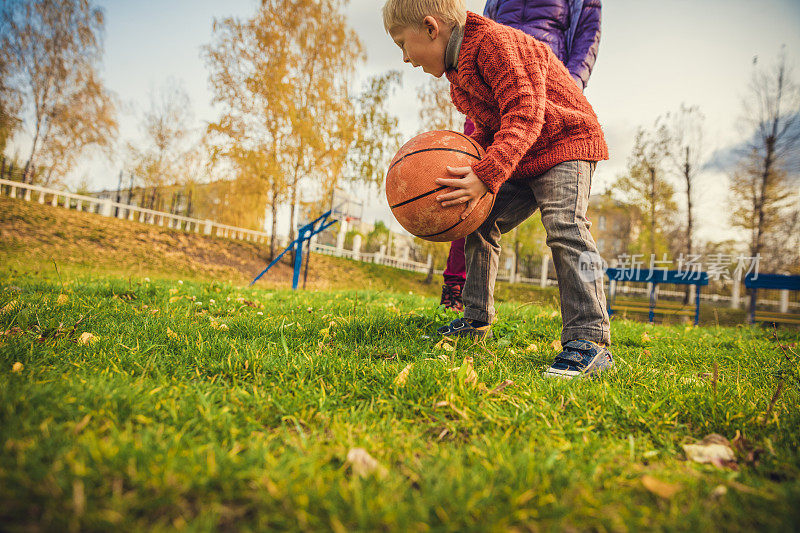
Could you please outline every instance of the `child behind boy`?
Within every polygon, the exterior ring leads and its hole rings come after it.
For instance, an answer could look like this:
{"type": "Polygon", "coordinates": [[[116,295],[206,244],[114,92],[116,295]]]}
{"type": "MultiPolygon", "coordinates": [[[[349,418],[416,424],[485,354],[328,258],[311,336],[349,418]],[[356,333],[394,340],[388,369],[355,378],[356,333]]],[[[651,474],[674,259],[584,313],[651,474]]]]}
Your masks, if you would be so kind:
{"type": "Polygon", "coordinates": [[[444,336],[465,336],[484,338],[491,336],[491,324],[495,315],[493,295],[500,252],[500,237],[540,209],[558,277],[562,317],[562,351],[544,375],[550,377],[570,377],[593,375],[614,365],[607,347],[610,341],[610,327],[597,251],[586,215],[591,177],[597,161],[608,159],[608,149],[594,111],[566,69],[547,46],[522,32],[466,11],[464,0],[388,0],[383,9],[384,26],[403,53],[403,60],[438,78],[445,74],[451,83],[451,97],[456,108],[470,118],[476,127],[471,137],[486,150],[486,156],[471,167],[447,168],[456,178],[436,180],[439,184],[456,189],[437,197],[443,207],[463,205],[465,218],[487,190],[496,194],[495,204],[487,220],[465,240],[467,277],[463,292],[464,316],[439,329],[444,336]]]}

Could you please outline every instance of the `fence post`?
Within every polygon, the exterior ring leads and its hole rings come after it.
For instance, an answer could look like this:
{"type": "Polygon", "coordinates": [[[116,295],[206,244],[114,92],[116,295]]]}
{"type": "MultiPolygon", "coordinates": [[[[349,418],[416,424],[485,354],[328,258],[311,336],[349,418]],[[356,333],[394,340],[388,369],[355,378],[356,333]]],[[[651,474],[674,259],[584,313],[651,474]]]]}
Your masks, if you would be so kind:
{"type": "Polygon", "coordinates": [[[734,273],[734,278],[732,282],[732,292],[730,304],[730,307],[734,309],[739,309],[740,305],[740,296],[741,280],[742,274],[741,269],[736,269],[734,273]]]}
{"type": "Polygon", "coordinates": [[[542,261],[540,277],[540,287],[547,287],[548,276],[549,262],[550,259],[548,255],[545,254],[542,261]]]}
{"type": "Polygon", "coordinates": [[[353,241],[353,251],[355,260],[360,260],[360,253],[362,242],[362,238],[360,234],[355,234],[353,241]]]}
{"type": "Polygon", "coordinates": [[[780,291],[780,313],[788,313],[789,303],[789,289],[784,289],[780,291]]]}
{"type": "Polygon", "coordinates": [[[516,254],[512,253],[509,258],[510,260],[510,264],[509,283],[516,283],[516,254]]]}
{"type": "Polygon", "coordinates": [[[25,191],[24,200],[27,201],[31,201],[31,190],[30,188],[26,188],[25,191]]]}
{"type": "Polygon", "coordinates": [[[110,199],[104,199],[101,203],[100,214],[104,216],[109,217],[112,215],[112,203],[110,199]]]}
{"type": "Polygon", "coordinates": [[[207,219],[205,222],[204,234],[207,235],[211,235],[213,226],[213,222],[212,221],[207,219]]]}
{"type": "Polygon", "coordinates": [[[58,203],[58,195],[57,193],[53,193],[51,201],[51,206],[53,207],[57,207],[58,203]]]}

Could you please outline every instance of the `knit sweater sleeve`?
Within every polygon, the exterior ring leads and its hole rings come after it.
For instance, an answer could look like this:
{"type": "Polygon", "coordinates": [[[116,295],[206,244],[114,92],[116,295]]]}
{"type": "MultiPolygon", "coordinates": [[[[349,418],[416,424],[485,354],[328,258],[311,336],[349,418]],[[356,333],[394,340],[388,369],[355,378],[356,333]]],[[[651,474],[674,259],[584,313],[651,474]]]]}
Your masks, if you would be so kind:
{"type": "Polygon", "coordinates": [[[500,126],[486,152],[486,156],[472,167],[477,177],[483,181],[492,192],[496,193],[513,172],[520,161],[539,137],[544,123],[546,96],[546,79],[549,60],[545,46],[521,46],[506,34],[492,35],[487,33],[476,56],[477,70],[489,86],[498,104],[500,113],[500,126]]]}

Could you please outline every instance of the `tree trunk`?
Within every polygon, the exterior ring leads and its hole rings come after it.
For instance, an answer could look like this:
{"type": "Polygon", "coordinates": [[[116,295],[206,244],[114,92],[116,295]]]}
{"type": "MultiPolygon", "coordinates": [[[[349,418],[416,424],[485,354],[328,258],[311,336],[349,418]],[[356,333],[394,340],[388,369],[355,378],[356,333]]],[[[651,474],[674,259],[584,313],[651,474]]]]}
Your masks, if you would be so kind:
{"type": "Polygon", "coordinates": [[[277,186],[273,185],[272,191],[271,210],[272,217],[271,226],[270,248],[269,257],[270,263],[274,258],[276,253],[277,235],[277,212],[278,208],[277,195],[277,186]]]}
{"type": "Polygon", "coordinates": [[[656,173],[655,168],[650,167],[649,170],[651,181],[650,216],[650,233],[649,237],[650,243],[650,250],[651,258],[655,253],[655,229],[656,193],[655,189],[656,179],[656,173]]]}
{"type": "Polygon", "coordinates": [[[424,282],[427,286],[433,282],[434,272],[434,267],[435,261],[432,260],[430,266],[428,270],[427,276],[424,281],[424,282]]]}
{"type": "MultiPolygon", "coordinates": [[[[693,213],[692,190],[691,170],[690,159],[690,149],[687,145],[685,152],[684,173],[684,177],[686,181],[687,189],[687,229],[686,233],[687,245],[687,260],[690,260],[693,250],[692,233],[693,235],[693,213]]],[[[691,289],[688,284],[685,288],[685,293],[683,303],[685,305],[689,303],[691,289]]]]}

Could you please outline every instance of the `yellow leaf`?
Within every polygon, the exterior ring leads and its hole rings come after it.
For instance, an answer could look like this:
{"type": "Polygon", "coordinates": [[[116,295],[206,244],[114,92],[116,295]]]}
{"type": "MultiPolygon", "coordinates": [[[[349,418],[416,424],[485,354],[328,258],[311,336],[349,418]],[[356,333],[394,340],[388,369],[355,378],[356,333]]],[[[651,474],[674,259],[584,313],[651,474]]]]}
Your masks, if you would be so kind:
{"type": "Polygon", "coordinates": [[[538,351],[538,348],[536,344],[530,344],[526,349],[526,351],[530,352],[534,352],[538,351]]]}
{"type": "Polygon", "coordinates": [[[78,342],[83,345],[89,345],[93,344],[98,341],[98,337],[93,334],[88,332],[85,332],[79,337],[78,342]]]}
{"type": "Polygon", "coordinates": [[[23,364],[19,362],[15,362],[12,366],[12,373],[21,373],[24,368],[23,364]]]}
{"type": "Polygon", "coordinates": [[[414,363],[410,363],[397,375],[393,382],[394,385],[398,387],[404,387],[406,383],[411,369],[414,365],[414,363]]]}
{"type": "Polygon", "coordinates": [[[700,463],[710,463],[718,467],[728,466],[736,460],[734,452],[730,447],[727,439],[717,434],[710,434],[698,443],[694,444],[683,445],[684,451],[688,460],[700,463]]]}
{"type": "Polygon", "coordinates": [[[169,303],[174,303],[182,299],[182,296],[174,296],[169,299],[169,303]]]}
{"type": "Polygon", "coordinates": [[[168,290],[170,295],[174,295],[177,294],[178,290],[177,288],[173,288],[168,290]]]}
{"type": "Polygon", "coordinates": [[[353,473],[361,477],[365,477],[374,474],[381,478],[387,473],[385,468],[363,448],[353,448],[348,451],[346,461],[352,469],[353,473]]]}
{"type": "Polygon", "coordinates": [[[0,314],[4,314],[12,312],[19,309],[21,307],[21,303],[17,300],[13,300],[6,305],[1,309],[0,310],[0,314]]]}
{"type": "Polygon", "coordinates": [[[563,348],[562,347],[560,340],[556,339],[551,344],[552,349],[557,352],[561,352],[563,348]]]}
{"type": "Polygon", "coordinates": [[[442,346],[443,349],[448,352],[453,352],[455,348],[450,344],[448,343],[444,343],[442,346]]]}
{"type": "Polygon", "coordinates": [[[57,304],[60,305],[64,305],[68,303],[69,299],[68,295],[62,293],[58,296],[57,300],[57,304]]]}
{"type": "Polygon", "coordinates": [[[652,493],[662,498],[668,499],[672,498],[675,494],[681,490],[681,486],[677,484],[667,483],[649,475],[644,475],[641,479],[643,486],[652,493]]]}
{"type": "Polygon", "coordinates": [[[642,342],[645,343],[649,343],[651,339],[650,338],[647,332],[643,332],[642,337],[642,342]]]}
{"type": "Polygon", "coordinates": [[[478,386],[478,376],[474,369],[473,364],[472,366],[473,358],[471,357],[465,357],[461,367],[458,372],[458,377],[464,381],[464,383],[470,386],[478,386]]]}
{"type": "Polygon", "coordinates": [[[493,395],[498,393],[510,386],[514,385],[514,382],[511,380],[505,380],[487,393],[487,396],[493,395]]]}
{"type": "Polygon", "coordinates": [[[172,339],[177,339],[179,338],[178,334],[173,331],[168,327],[167,330],[167,336],[172,339]]]}

